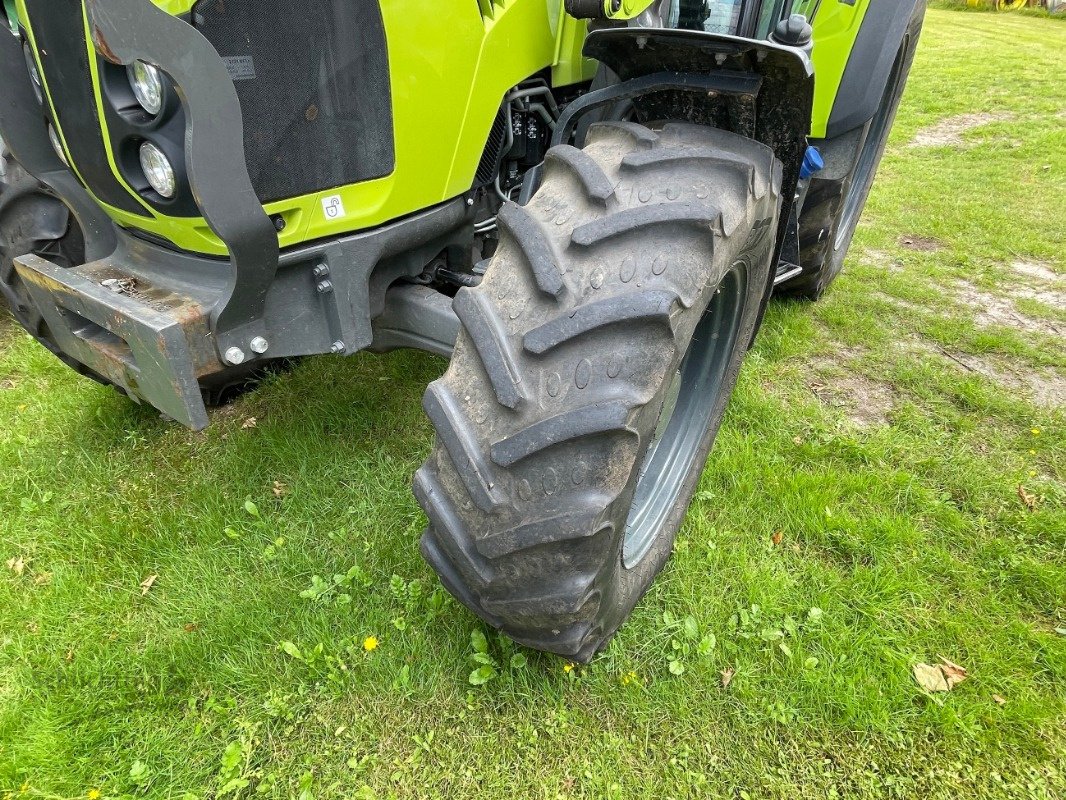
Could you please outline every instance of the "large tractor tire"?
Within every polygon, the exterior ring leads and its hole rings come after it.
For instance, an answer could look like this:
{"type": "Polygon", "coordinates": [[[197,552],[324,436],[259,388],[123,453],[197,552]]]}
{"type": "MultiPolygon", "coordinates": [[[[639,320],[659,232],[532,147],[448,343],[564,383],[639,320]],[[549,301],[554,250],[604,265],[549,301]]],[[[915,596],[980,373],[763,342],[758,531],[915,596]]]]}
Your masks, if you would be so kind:
{"type": "Polygon", "coordinates": [[[668,123],[654,130],[626,121],[591,125],[583,150],[564,145],[549,150],[542,184],[527,206],[506,204],[498,215],[502,242],[478,288],[459,290],[453,305],[463,326],[445,376],[428,386],[423,405],[437,432],[433,452],[414,478],[414,493],[430,520],[420,548],[449,591],[481,618],[522,644],[585,662],[605,645],[664,566],[712,445],[764,300],[780,205],[781,166],[767,146],[728,132],[690,124],[668,123]]]}
{"type": "MultiPolygon", "coordinates": [[[[925,3],[918,3],[900,45],[876,114],[863,131],[848,132],[838,137],[842,141],[851,141],[857,134],[863,134],[850,172],[842,178],[828,180],[813,176],[799,219],[799,253],[802,272],[776,289],[776,294],[818,300],[840,273],[886,146],[914,58],[924,17],[925,3]]],[[[831,140],[824,143],[826,149],[832,148],[835,143],[831,140]]]]}
{"type": "MultiPolygon", "coordinates": [[[[60,350],[52,333],[30,297],[28,289],[15,270],[14,258],[31,252],[65,268],[84,263],[84,242],[80,227],[66,205],[24,169],[0,145],[0,297],[18,323],[42,345],[75,371],[101,383],[110,384],[107,380],[60,350]]],[[[290,361],[280,359],[266,362],[259,361],[229,368],[201,380],[201,392],[208,407],[222,405],[256,384],[265,375],[285,367],[290,361]]]]}

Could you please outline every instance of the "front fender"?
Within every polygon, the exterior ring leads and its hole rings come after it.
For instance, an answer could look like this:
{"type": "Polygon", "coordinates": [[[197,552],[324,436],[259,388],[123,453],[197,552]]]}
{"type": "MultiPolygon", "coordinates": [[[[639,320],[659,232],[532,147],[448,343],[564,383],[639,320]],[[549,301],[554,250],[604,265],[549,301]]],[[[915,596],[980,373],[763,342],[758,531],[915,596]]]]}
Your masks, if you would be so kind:
{"type": "MultiPolygon", "coordinates": [[[[621,89],[628,82],[650,77],[660,87],[671,73],[677,76],[677,90],[656,88],[656,92],[631,99],[641,121],[682,120],[723,128],[759,141],[771,148],[783,166],[780,214],[773,263],[777,264],[786,233],[810,130],[814,90],[813,66],[806,51],[760,40],[677,29],[618,28],[593,31],[586,40],[584,54],[601,62],[618,76],[621,89]],[[724,90],[693,92],[693,86],[707,81],[685,80],[692,77],[719,78],[724,90]],[[747,90],[734,88],[746,85],[753,88],[747,90]]],[[[771,293],[774,269],[764,296],[771,293]]],[[[583,100],[592,100],[593,92],[583,100]]]]}
{"type": "Polygon", "coordinates": [[[810,130],[814,85],[813,67],[808,54],[801,49],[739,37],[676,29],[614,28],[590,32],[584,47],[585,56],[598,60],[625,81],[665,72],[701,75],[721,74],[723,78],[758,77],[758,89],[744,103],[729,95],[710,92],[700,96],[687,92],[661,92],[633,100],[643,120],[678,119],[719,127],[753,138],[769,146],[784,166],[783,197],[793,197],[810,130]]]}

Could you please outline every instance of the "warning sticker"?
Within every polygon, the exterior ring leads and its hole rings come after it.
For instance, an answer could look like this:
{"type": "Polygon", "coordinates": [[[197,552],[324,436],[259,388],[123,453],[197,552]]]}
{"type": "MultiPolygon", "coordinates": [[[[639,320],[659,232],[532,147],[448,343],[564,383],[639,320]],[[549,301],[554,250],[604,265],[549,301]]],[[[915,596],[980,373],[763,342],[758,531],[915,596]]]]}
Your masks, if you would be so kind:
{"type": "Polygon", "coordinates": [[[345,216],[345,212],[341,196],[339,195],[330,195],[332,196],[323,197],[321,201],[323,211],[327,219],[333,220],[341,218],[345,216]]]}
{"type": "Polygon", "coordinates": [[[245,56],[224,56],[223,59],[231,80],[252,80],[256,78],[253,56],[243,55],[245,56]]]}

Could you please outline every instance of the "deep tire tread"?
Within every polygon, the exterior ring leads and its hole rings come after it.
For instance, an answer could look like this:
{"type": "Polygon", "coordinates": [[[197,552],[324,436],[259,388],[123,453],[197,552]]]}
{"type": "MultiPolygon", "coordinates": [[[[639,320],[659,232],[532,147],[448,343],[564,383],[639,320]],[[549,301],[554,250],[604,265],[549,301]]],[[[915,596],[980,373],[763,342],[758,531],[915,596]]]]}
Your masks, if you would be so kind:
{"type": "Polygon", "coordinates": [[[490,564],[477,551],[473,543],[467,538],[460,518],[439,483],[436,476],[424,466],[416,474],[413,490],[416,498],[425,510],[430,521],[432,536],[442,551],[446,552],[452,561],[459,563],[474,574],[482,587],[490,585],[495,573],[490,564]]]}
{"type": "Polygon", "coordinates": [[[607,326],[621,323],[656,322],[670,329],[671,311],[680,298],[673,291],[635,291],[627,294],[619,295],[588,303],[570,312],[562,314],[527,332],[523,339],[524,349],[528,352],[540,355],[578,337],[607,326]]]}
{"type": "MultiPolygon", "coordinates": [[[[546,545],[591,538],[602,531],[596,527],[595,521],[599,516],[599,512],[584,510],[566,512],[529,522],[525,522],[514,528],[491,534],[478,541],[476,545],[480,553],[487,558],[499,558],[516,554],[546,545]]],[[[597,501],[593,499],[585,499],[584,505],[595,505],[597,501]]],[[[599,503],[606,504],[603,499],[599,503]]]]}
{"type": "Polygon", "coordinates": [[[475,503],[483,510],[490,511],[503,503],[502,494],[496,488],[492,476],[493,470],[481,454],[476,437],[470,425],[464,418],[456,400],[444,383],[438,380],[430,384],[424,396],[423,407],[434,426],[439,439],[443,444],[475,503]]]}
{"type": "Polygon", "coordinates": [[[514,352],[502,323],[488,301],[482,296],[467,288],[459,289],[453,302],[453,307],[472,344],[479,355],[498,401],[509,409],[517,409],[526,399],[522,390],[520,373],[514,352]]]}
{"type": "Polygon", "coordinates": [[[704,170],[714,166],[723,166],[736,170],[748,184],[756,201],[762,199],[768,190],[767,182],[758,180],[758,171],[749,161],[738,159],[732,152],[706,147],[698,147],[688,150],[665,150],[655,149],[630,153],[620,163],[623,169],[638,171],[680,163],[690,163],[698,169],[704,170]]]}
{"type": "Polygon", "coordinates": [[[602,244],[615,237],[637,234],[650,228],[673,225],[689,226],[722,234],[723,230],[721,211],[709,205],[693,202],[681,202],[640,206],[619,211],[575,228],[572,235],[572,243],[582,247],[590,247],[602,244]]]}
{"type": "Polygon", "coordinates": [[[614,194],[614,187],[611,180],[595,160],[583,151],[570,145],[561,145],[550,150],[546,158],[546,164],[560,164],[570,171],[581,183],[587,196],[605,207],[614,194]]]}
{"type": "Polygon", "coordinates": [[[526,209],[513,203],[508,202],[503,205],[498,213],[497,219],[501,229],[510,235],[524,255],[539,289],[552,297],[559,298],[565,290],[565,285],[556,254],[550,240],[537,222],[526,209]]]}
{"type": "Polygon", "coordinates": [[[634,403],[626,400],[614,400],[583,406],[536,422],[493,444],[490,451],[493,461],[503,467],[510,467],[522,460],[553,446],[586,436],[607,433],[614,431],[632,433],[627,425],[634,403]]]}

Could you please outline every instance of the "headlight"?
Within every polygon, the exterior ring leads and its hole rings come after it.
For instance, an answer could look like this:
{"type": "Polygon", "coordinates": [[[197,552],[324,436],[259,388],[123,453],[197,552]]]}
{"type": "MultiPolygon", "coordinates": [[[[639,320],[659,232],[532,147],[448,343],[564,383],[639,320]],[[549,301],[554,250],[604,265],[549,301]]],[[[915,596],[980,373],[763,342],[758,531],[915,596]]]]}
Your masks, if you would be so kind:
{"type": "Polygon", "coordinates": [[[171,198],[175,195],[176,187],[176,180],[173,167],[165,155],[155,144],[146,141],[142,143],[139,149],[139,157],[141,166],[150,185],[158,194],[165,198],[171,198]]]}
{"type": "Polygon", "coordinates": [[[33,55],[28,45],[24,46],[24,54],[28,71],[30,75],[34,92],[38,102],[43,104],[44,99],[43,92],[43,88],[39,72],[33,55]]]}
{"type": "Polygon", "coordinates": [[[163,102],[163,81],[160,71],[155,67],[142,61],[138,60],[127,66],[127,73],[130,85],[138,102],[150,114],[155,115],[161,110],[163,102]]]}
{"type": "Polygon", "coordinates": [[[55,152],[64,165],[69,166],[64,150],[56,130],[50,123],[47,127],[48,137],[55,152]]]}

